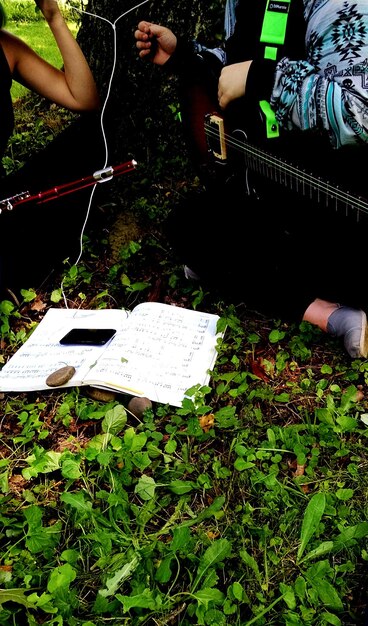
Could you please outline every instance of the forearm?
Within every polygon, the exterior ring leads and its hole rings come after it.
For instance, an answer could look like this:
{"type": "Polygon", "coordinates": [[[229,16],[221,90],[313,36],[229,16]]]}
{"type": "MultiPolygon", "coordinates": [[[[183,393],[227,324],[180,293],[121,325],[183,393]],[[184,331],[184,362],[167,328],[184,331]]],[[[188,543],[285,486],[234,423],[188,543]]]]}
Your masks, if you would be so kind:
{"type": "Polygon", "coordinates": [[[63,61],[63,78],[72,98],[75,102],[74,109],[85,110],[92,110],[98,108],[99,104],[99,98],[95,82],[91,71],[83,53],[67,25],[60,12],[58,11],[47,21],[56,43],[60,51],[63,61]]]}

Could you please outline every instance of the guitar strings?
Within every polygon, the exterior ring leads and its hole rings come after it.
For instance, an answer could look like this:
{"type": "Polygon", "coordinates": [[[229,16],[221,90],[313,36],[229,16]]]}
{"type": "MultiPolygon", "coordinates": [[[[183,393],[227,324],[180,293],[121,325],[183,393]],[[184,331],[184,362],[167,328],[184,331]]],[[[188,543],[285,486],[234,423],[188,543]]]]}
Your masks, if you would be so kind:
{"type": "MultiPolygon", "coordinates": [[[[294,192],[293,183],[294,178],[296,188],[295,191],[300,191],[298,186],[301,186],[303,196],[307,197],[308,190],[311,200],[317,193],[317,202],[322,203],[320,195],[324,196],[326,206],[329,206],[329,199],[335,200],[335,209],[339,209],[339,204],[345,208],[346,215],[351,208],[357,210],[357,220],[359,220],[359,212],[368,213],[368,204],[361,196],[353,195],[348,191],[342,189],[337,186],[291,164],[251,144],[238,140],[231,135],[224,133],[223,135],[226,145],[240,152],[244,153],[248,166],[252,160],[254,164],[252,169],[264,176],[268,173],[272,181],[285,186],[289,183],[290,190],[294,192]]],[[[205,127],[206,136],[218,140],[219,134],[215,131],[210,123],[206,122],[205,127]]],[[[244,132],[239,129],[232,132],[244,132]]]]}

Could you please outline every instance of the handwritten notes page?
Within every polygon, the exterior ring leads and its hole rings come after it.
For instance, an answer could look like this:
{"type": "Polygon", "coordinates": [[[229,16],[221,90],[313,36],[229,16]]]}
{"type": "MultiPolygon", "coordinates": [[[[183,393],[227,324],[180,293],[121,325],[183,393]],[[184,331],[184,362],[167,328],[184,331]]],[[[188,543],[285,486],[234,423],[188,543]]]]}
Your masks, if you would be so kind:
{"type": "Polygon", "coordinates": [[[50,309],[30,337],[0,371],[0,391],[15,392],[48,389],[45,380],[50,373],[66,365],[73,365],[77,372],[64,387],[91,385],[137,396],[144,396],[156,402],[180,406],[187,390],[195,384],[207,385],[210,378],[209,372],[213,367],[217,356],[216,343],[220,335],[216,333],[217,315],[195,311],[160,303],[153,302],[140,304],[131,312],[117,309],[91,310],[50,309]],[[103,346],[60,345],[59,340],[73,327],[86,328],[115,328],[117,332],[113,339],[103,346]]]}

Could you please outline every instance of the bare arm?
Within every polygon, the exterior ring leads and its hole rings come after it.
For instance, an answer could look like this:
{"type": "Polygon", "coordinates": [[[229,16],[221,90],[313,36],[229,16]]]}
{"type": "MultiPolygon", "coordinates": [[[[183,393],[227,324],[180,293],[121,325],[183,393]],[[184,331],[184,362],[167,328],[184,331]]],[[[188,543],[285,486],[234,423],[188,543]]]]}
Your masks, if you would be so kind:
{"type": "Polygon", "coordinates": [[[80,48],[65,22],[61,14],[56,0],[35,0],[43,14],[53,34],[63,60],[64,72],[54,67],[34,52],[25,42],[5,31],[1,31],[0,36],[14,79],[35,92],[60,105],[74,111],[96,110],[99,106],[99,97],[93,76],[86,60],[80,48]]]}

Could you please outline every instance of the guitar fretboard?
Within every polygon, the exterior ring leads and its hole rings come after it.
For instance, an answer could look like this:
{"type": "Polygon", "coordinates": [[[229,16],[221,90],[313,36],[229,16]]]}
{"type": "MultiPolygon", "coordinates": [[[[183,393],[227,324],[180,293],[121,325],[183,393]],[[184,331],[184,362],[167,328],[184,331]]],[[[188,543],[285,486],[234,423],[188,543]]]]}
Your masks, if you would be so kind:
{"type": "Polygon", "coordinates": [[[307,199],[344,214],[347,216],[352,214],[358,222],[364,214],[368,214],[368,203],[366,199],[338,186],[319,176],[313,174],[252,144],[247,142],[245,133],[241,129],[233,131],[231,135],[226,133],[223,126],[218,123],[218,118],[214,124],[211,115],[205,117],[205,132],[208,145],[214,159],[219,159],[223,164],[225,156],[223,151],[220,156],[211,148],[214,144],[228,147],[242,153],[245,167],[270,181],[302,196],[307,199]]]}

